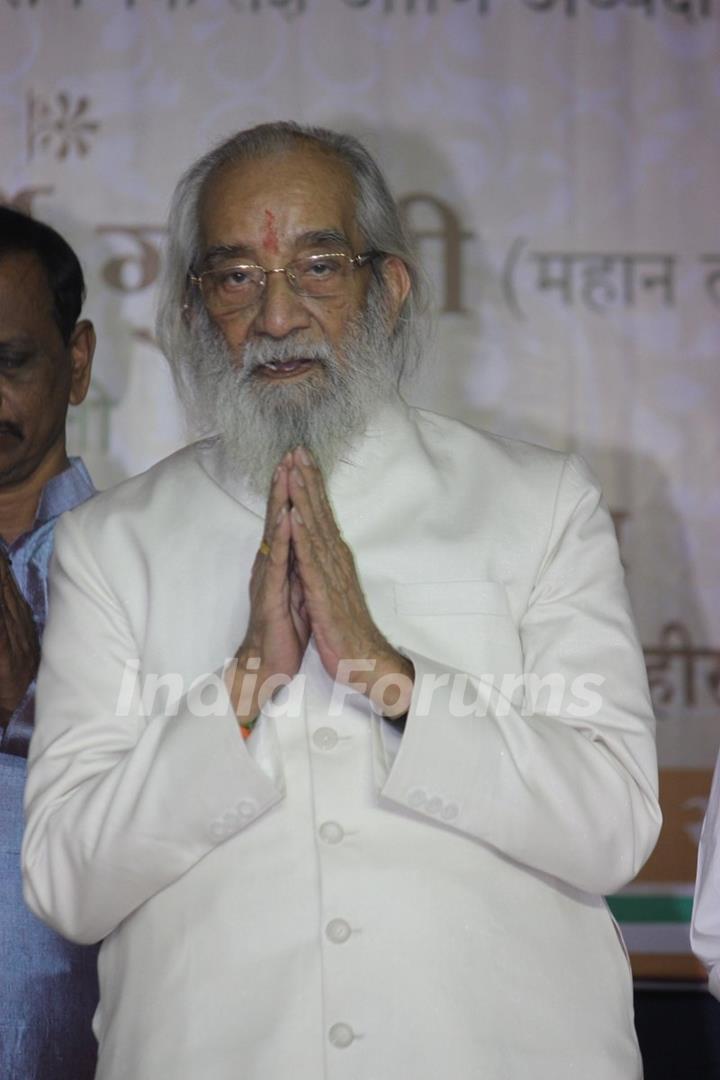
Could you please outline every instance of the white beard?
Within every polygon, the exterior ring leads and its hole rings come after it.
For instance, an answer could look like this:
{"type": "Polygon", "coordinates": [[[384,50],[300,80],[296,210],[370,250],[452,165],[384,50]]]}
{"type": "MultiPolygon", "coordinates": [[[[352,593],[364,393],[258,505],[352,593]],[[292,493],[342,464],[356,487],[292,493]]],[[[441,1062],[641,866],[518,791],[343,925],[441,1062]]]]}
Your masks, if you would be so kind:
{"type": "Polygon", "coordinates": [[[380,287],[374,282],[368,293],[365,311],[350,324],[339,355],[326,340],[317,341],[305,331],[295,331],[280,339],[265,337],[252,339],[243,347],[239,367],[223,336],[203,311],[196,314],[192,330],[193,364],[186,367],[188,390],[186,405],[192,422],[203,433],[217,432],[223,440],[227,461],[238,469],[252,489],[263,496],[268,492],[275,467],[289,450],[302,445],[309,450],[326,478],[357,437],[361,435],[376,408],[395,394],[399,374],[380,287]],[[300,356],[315,360],[318,368],[296,381],[270,381],[257,373],[266,364],[300,356]]]}

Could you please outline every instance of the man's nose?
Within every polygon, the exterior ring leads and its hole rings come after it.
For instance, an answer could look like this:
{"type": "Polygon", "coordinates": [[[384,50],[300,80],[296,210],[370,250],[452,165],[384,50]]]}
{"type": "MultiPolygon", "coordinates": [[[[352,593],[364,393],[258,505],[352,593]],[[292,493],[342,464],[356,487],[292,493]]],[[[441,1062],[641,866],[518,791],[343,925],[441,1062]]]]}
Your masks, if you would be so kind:
{"type": "Polygon", "coordinates": [[[253,321],[253,328],[256,332],[278,338],[283,337],[296,330],[308,328],[310,324],[310,314],[301,297],[292,289],[285,273],[269,272],[266,276],[266,282],[259,301],[258,311],[253,321]]]}

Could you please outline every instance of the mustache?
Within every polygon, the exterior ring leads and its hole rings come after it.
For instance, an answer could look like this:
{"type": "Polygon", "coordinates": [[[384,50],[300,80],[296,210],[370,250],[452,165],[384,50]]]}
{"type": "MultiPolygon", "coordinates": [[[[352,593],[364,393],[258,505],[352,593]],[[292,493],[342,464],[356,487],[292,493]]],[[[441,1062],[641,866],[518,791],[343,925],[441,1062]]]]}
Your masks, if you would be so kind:
{"type": "Polygon", "coordinates": [[[11,421],[0,421],[0,435],[10,435],[20,440],[24,439],[23,433],[20,427],[11,421]]]}
{"type": "Polygon", "coordinates": [[[324,366],[331,365],[335,359],[333,350],[327,342],[303,340],[304,334],[291,335],[281,339],[258,339],[247,342],[242,351],[242,365],[241,370],[243,378],[248,378],[256,371],[271,363],[280,363],[292,360],[309,360],[317,362],[324,366]]]}

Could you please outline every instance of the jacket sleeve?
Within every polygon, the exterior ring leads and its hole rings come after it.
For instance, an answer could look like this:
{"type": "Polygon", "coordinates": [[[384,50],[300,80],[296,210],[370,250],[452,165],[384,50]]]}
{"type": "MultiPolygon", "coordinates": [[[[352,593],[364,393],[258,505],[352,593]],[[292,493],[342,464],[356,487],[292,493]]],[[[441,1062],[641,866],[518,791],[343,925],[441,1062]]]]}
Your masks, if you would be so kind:
{"type": "Polygon", "coordinates": [[[694,952],[709,971],[709,991],[720,1001],[720,755],[717,761],[699,845],[697,875],[691,925],[691,945],[694,952]]]}
{"type": "Polygon", "coordinates": [[[79,942],[94,942],[109,934],[133,909],[176,880],[223,841],[249,825],[283,797],[282,779],[270,777],[246,750],[219,673],[202,677],[172,706],[160,695],[164,709],[145,716],[136,679],[138,644],[133,640],[124,610],[107,585],[71,514],[58,523],[50,582],[50,603],[38,683],[35,731],[30,746],[23,859],[25,899],[32,910],[61,934],[79,942]]]}
{"type": "MultiPolygon", "coordinates": [[[[642,653],[634,629],[612,522],[597,486],[579,459],[567,458],[559,484],[547,546],[519,624],[524,670],[509,679],[471,676],[404,649],[414,663],[416,675],[412,704],[396,757],[387,761],[378,779],[387,805],[408,809],[441,826],[464,832],[520,863],[590,893],[611,893],[633,877],[652,851],[662,822],[658,803],[654,723],[642,653]]],[[[479,656],[477,671],[486,671],[479,656]]]]}

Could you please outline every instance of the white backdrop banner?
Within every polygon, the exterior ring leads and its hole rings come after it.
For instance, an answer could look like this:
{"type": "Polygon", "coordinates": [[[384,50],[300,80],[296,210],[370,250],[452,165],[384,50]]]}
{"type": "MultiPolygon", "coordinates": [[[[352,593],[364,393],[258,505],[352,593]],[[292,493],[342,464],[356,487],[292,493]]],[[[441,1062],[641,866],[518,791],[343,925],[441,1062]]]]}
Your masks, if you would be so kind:
{"type": "Polygon", "coordinates": [[[698,833],[720,734],[720,484],[716,483],[720,444],[720,232],[717,213],[720,159],[720,0],[0,0],[0,200],[25,208],[63,231],[82,257],[90,287],[86,312],[96,322],[100,343],[92,398],[72,418],[71,447],[83,454],[100,487],[145,468],[186,440],[163,359],[153,343],[154,294],[168,203],[175,181],[192,159],[238,128],[277,118],[346,129],[364,139],[383,165],[435,285],[438,315],[424,375],[407,393],[412,400],[494,431],[582,453],[599,476],[614,514],[658,712],[663,804],[667,821],[660,846],[640,880],[614,901],[641,974],[680,975],[699,971],[688,958],[687,928],[698,833]]]}

